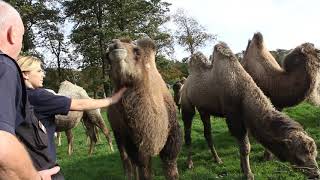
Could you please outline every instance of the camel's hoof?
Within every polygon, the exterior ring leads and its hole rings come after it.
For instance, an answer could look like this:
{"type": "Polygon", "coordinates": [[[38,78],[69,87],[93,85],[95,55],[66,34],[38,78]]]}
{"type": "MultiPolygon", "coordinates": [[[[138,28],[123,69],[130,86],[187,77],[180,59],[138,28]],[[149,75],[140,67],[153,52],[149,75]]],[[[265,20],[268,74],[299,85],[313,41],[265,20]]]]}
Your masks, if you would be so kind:
{"type": "Polygon", "coordinates": [[[223,162],[220,158],[217,158],[213,160],[218,164],[223,164],[223,162]]]}
{"type": "Polygon", "coordinates": [[[254,174],[252,173],[248,173],[250,174],[246,175],[246,179],[249,180],[254,180],[254,174]]]}
{"type": "Polygon", "coordinates": [[[109,144],[109,145],[111,152],[114,152],[114,149],[112,144],[109,144]]]}
{"type": "Polygon", "coordinates": [[[273,155],[269,153],[264,153],[263,158],[262,157],[263,161],[269,161],[273,160],[273,155]]]}
{"type": "Polygon", "coordinates": [[[187,163],[188,168],[191,169],[193,168],[193,161],[191,160],[190,159],[187,163]]]}

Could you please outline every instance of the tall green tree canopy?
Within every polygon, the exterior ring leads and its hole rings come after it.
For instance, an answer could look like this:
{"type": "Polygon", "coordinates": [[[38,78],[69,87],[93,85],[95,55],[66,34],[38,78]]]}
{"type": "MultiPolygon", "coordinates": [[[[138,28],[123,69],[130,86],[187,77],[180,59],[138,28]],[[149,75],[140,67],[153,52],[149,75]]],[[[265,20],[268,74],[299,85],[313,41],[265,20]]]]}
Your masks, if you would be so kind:
{"type": "Polygon", "coordinates": [[[46,35],[50,29],[57,29],[58,24],[63,22],[62,14],[60,12],[61,7],[59,4],[59,0],[55,1],[49,0],[8,0],[8,2],[16,8],[20,13],[25,26],[25,33],[23,41],[23,47],[22,52],[30,52],[35,53],[35,48],[41,46],[42,41],[45,39],[46,35]]]}
{"type": "Polygon", "coordinates": [[[166,14],[169,10],[169,3],[163,2],[160,0],[102,0],[98,1],[94,0],[69,0],[62,3],[67,17],[70,18],[74,25],[71,35],[71,42],[76,46],[76,51],[83,56],[83,67],[93,66],[98,67],[102,67],[102,81],[107,82],[105,71],[105,53],[107,49],[107,45],[113,38],[128,37],[132,39],[136,39],[143,36],[147,36],[155,40],[161,49],[172,46],[171,37],[166,31],[161,29],[160,26],[169,20],[169,16],[166,14]]]}
{"type": "Polygon", "coordinates": [[[189,52],[192,56],[200,47],[204,46],[207,41],[211,41],[216,40],[216,35],[211,34],[206,32],[206,28],[199,24],[198,21],[191,17],[189,17],[183,9],[178,9],[176,13],[174,14],[173,19],[174,23],[177,25],[177,29],[175,32],[175,37],[179,45],[185,48],[185,51],[189,52]]]}

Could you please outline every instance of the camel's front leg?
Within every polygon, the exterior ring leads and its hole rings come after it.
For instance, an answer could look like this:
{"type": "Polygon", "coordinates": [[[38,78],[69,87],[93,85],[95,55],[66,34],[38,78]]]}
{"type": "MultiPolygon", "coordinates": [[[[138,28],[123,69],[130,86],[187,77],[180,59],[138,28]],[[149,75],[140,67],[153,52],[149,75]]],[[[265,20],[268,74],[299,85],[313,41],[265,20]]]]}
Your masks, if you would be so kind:
{"type": "Polygon", "coordinates": [[[184,133],[185,144],[187,148],[188,154],[187,163],[188,169],[193,168],[192,153],[192,148],[191,141],[192,143],[191,134],[192,119],[185,119],[183,120],[184,124],[184,129],[185,135],[184,133]]]}
{"type": "Polygon", "coordinates": [[[240,163],[242,171],[248,180],[253,180],[254,176],[251,170],[249,162],[250,144],[248,136],[248,133],[243,121],[241,119],[241,113],[237,112],[230,112],[227,117],[226,119],[228,127],[230,132],[237,140],[239,144],[240,156],[240,163]]]}
{"type": "Polygon", "coordinates": [[[70,129],[65,131],[67,137],[68,145],[68,155],[71,155],[73,151],[73,142],[74,138],[72,132],[72,130],[70,129]]]}
{"type": "Polygon", "coordinates": [[[213,158],[216,163],[221,164],[222,162],[222,161],[218,155],[214,146],[211,130],[210,114],[209,116],[209,114],[202,111],[199,111],[201,119],[203,123],[204,129],[204,136],[207,142],[207,144],[212,154],[213,158]]]}
{"type": "Polygon", "coordinates": [[[245,136],[238,139],[239,146],[240,150],[240,162],[241,168],[244,174],[248,180],[253,180],[254,178],[254,176],[252,172],[251,171],[249,160],[250,148],[251,148],[250,145],[249,139],[247,134],[247,132],[245,136]]]}

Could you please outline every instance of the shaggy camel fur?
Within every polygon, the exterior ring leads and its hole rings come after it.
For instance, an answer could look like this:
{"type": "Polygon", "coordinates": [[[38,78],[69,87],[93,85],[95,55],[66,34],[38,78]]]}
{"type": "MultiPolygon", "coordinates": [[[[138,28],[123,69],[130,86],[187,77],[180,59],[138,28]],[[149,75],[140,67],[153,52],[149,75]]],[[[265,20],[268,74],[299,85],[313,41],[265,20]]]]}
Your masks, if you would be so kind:
{"type": "MultiPolygon", "coordinates": [[[[285,58],[283,64],[283,68],[279,65],[275,59],[265,46],[262,34],[258,32],[254,34],[253,38],[249,42],[243,58],[242,64],[244,68],[251,76],[258,86],[271,101],[276,108],[281,111],[284,107],[288,107],[296,105],[303,101],[308,99],[315,104],[319,104],[319,97],[318,92],[320,77],[319,78],[320,60],[317,54],[319,51],[310,43],[305,43],[292,50],[285,58]]],[[[271,153],[265,152],[264,159],[271,159],[271,153]]]]}
{"type": "Polygon", "coordinates": [[[185,127],[185,133],[186,143],[190,148],[191,142],[191,125],[192,119],[195,113],[195,107],[201,111],[202,110],[211,115],[226,117],[226,120],[230,133],[238,140],[240,152],[240,163],[242,170],[247,179],[255,179],[250,168],[249,159],[250,145],[248,135],[248,130],[261,144],[272,152],[281,160],[288,161],[296,168],[302,170],[308,176],[312,178],[319,177],[320,173],[315,159],[317,154],[316,145],[313,139],[306,134],[301,125],[275,109],[269,100],[258,87],[250,76],[243,68],[229,48],[223,43],[219,43],[214,47],[213,60],[212,66],[204,65],[201,58],[192,58],[190,62],[190,72],[181,94],[182,115],[185,127]]]}
{"type": "MultiPolygon", "coordinates": [[[[73,151],[73,138],[72,129],[79,123],[82,118],[84,123],[84,124],[87,129],[87,134],[90,139],[90,143],[89,154],[92,154],[94,145],[97,141],[96,132],[93,126],[98,126],[104,134],[107,140],[110,147],[111,151],[113,151],[112,140],[111,135],[108,130],[98,108],[94,110],[87,110],[83,112],[81,111],[69,111],[68,115],[65,116],[61,115],[56,115],[55,121],[57,126],[57,132],[65,131],[67,137],[68,145],[68,154],[71,155],[73,151]]],[[[63,81],[60,86],[58,94],[66,96],[75,99],[86,99],[90,98],[85,90],[81,87],[75,85],[67,81],[63,81]]],[[[60,134],[58,134],[58,144],[61,144],[60,139],[60,134]]]]}
{"type": "Polygon", "coordinates": [[[153,41],[149,39],[141,39],[133,43],[126,41],[114,40],[109,47],[108,58],[108,62],[111,66],[110,71],[110,76],[116,91],[125,85],[128,88],[124,94],[120,102],[109,107],[108,111],[109,119],[118,147],[126,175],[129,180],[135,176],[138,179],[152,179],[151,166],[151,157],[155,155],[159,154],[163,163],[166,179],[178,179],[177,157],[181,147],[182,141],[181,131],[177,120],[175,105],[171,94],[156,67],[155,60],[155,45],[153,41]]]}
{"type": "Polygon", "coordinates": [[[172,88],[174,92],[174,99],[175,103],[178,108],[179,114],[180,112],[181,107],[180,96],[181,90],[183,86],[186,79],[184,76],[182,79],[174,83],[172,88]]]}
{"type": "Polygon", "coordinates": [[[318,73],[320,69],[320,60],[317,53],[319,53],[320,51],[315,48],[313,44],[309,43],[305,43],[292,50],[285,58],[283,64],[283,68],[277,63],[275,59],[265,46],[262,34],[260,33],[255,33],[251,41],[249,41],[242,63],[244,68],[251,76],[267,97],[269,97],[274,106],[281,111],[285,107],[295,106],[304,100],[312,94],[317,92],[318,85],[320,80],[318,76],[318,73]]]}

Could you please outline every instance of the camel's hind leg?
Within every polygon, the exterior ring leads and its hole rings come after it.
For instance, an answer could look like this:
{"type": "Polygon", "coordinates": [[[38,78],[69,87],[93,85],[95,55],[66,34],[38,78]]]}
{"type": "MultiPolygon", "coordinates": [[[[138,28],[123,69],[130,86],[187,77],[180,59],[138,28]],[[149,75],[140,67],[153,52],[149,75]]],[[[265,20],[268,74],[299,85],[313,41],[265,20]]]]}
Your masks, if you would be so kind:
{"type": "Polygon", "coordinates": [[[163,163],[163,168],[165,172],[166,178],[166,179],[171,180],[175,180],[179,179],[179,174],[177,164],[177,158],[179,153],[181,149],[182,141],[182,133],[179,126],[178,122],[174,122],[174,123],[169,133],[169,135],[166,143],[164,147],[161,151],[160,153],[160,157],[163,163]]]}
{"type": "Polygon", "coordinates": [[[72,132],[72,130],[70,129],[65,131],[67,137],[68,145],[68,155],[71,155],[73,151],[73,142],[74,138],[72,132]]]}
{"type": "Polygon", "coordinates": [[[98,119],[98,120],[95,125],[99,127],[102,131],[106,138],[108,142],[111,152],[115,152],[114,151],[112,143],[112,138],[111,134],[104,121],[102,120],[104,119],[98,119]]]}
{"type": "Polygon", "coordinates": [[[90,121],[88,118],[88,117],[84,112],[83,119],[83,125],[85,126],[87,137],[89,137],[90,146],[89,147],[89,155],[93,155],[92,154],[94,150],[95,145],[97,141],[97,139],[95,129],[95,125],[91,122],[90,121]]]}
{"type": "Polygon", "coordinates": [[[203,111],[199,110],[200,116],[203,123],[204,129],[204,136],[207,142],[207,144],[210,149],[213,156],[214,161],[219,164],[223,163],[222,162],[222,161],[219,157],[214,146],[212,137],[211,128],[210,118],[210,114],[206,113],[203,111]]]}
{"type": "Polygon", "coordinates": [[[57,134],[57,138],[58,144],[56,145],[61,146],[61,132],[56,132],[57,134]]]}
{"type": "Polygon", "coordinates": [[[138,171],[139,179],[142,180],[150,180],[152,179],[152,175],[151,160],[151,156],[145,156],[143,152],[142,152],[140,153],[139,154],[139,165],[135,165],[138,167],[138,171]]]}
{"type": "Polygon", "coordinates": [[[237,140],[239,144],[240,156],[240,164],[242,171],[248,180],[253,180],[254,178],[254,176],[252,172],[251,171],[249,160],[250,146],[249,138],[248,137],[248,133],[246,128],[240,118],[239,113],[238,116],[236,112],[232,115],[227,117],[227,122],[229,130],[231,133],[237,140]]]}
{"type": "Polygon", "coordinates": [[[188,168],[192,168],[193,167],[192,154],[192,148],[191,141],[192,143],[191,134],[192,121],[195,114],[195,110],[187,110],[182,107],[182,118],[184,125],[184,134],[185,144],[187,148],[188,154],[187,164],[188,168]]]}

